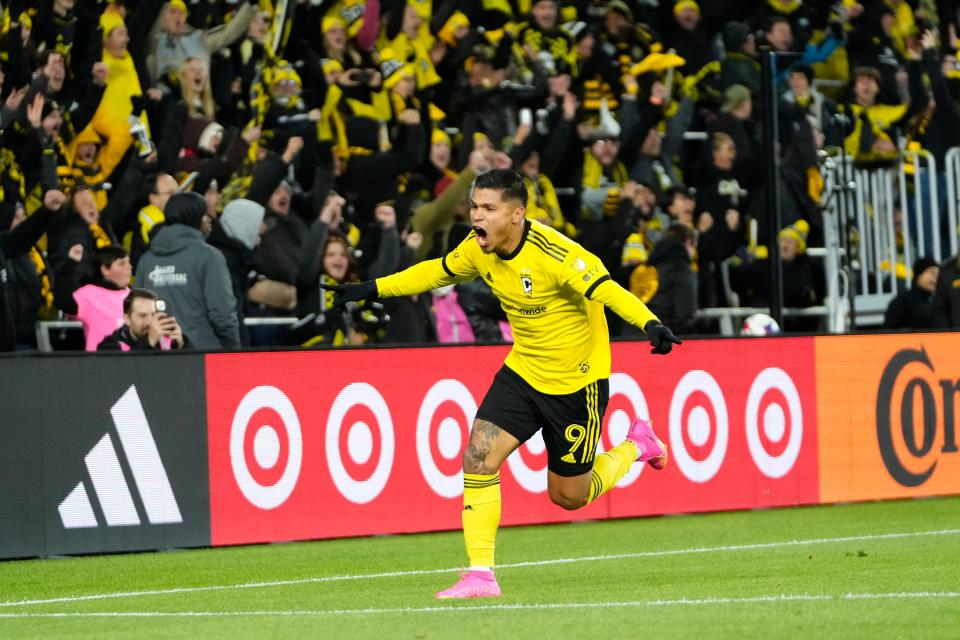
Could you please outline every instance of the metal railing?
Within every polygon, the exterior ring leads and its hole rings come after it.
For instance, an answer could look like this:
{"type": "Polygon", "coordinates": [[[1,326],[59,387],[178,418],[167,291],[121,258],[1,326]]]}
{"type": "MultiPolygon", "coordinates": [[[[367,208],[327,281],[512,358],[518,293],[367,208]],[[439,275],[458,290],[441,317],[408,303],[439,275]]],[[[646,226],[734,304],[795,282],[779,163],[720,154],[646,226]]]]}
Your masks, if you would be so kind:
{"type": "MultiPolygon", "coordinates": [[[[947,257],[947,249],[955,251],[956,238],[952,237],[948,246],[942,246],[940,235],[940,209],[936,160],[929,151],[903,151],[900,158],[888,166],[869,168],[858,166],[850,156],[829,158],[823,164],[827,197],[824,214],[826,248],[825,265],[828,282],[828,306],[836,311],[844,304],[840,294],[844,284],[849,285],[848,303],[850,326],[880,325],[887,306],[896,294],[911,286],[911,268],[919,253],[939,261],[947,257]]],[[[954,153],[957,176],[960,180],[960,156],[954,153]]]]}

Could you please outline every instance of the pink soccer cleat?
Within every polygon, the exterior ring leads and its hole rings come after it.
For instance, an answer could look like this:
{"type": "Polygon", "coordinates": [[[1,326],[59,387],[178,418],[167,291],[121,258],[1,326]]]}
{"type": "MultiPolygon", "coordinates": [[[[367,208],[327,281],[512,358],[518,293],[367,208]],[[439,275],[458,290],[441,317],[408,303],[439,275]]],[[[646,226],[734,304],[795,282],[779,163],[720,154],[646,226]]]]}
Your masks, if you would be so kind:
{"type": "Polygon", "coordinates": [[[493,571],[464,571],[455,585],[448,589],[436,593],[436,599],[452,599],[482,597],[496,597],[502,595],[493,571]]]}
{"type": "Polygon", "coordinates": [[[631,425],[626,438],[635,444],[640,452],[637,461],[646,462],[655,469],[661,470],[666,466],[668,459],[667,446],[655,434],[649,422],[638,417],[631,425]]]}

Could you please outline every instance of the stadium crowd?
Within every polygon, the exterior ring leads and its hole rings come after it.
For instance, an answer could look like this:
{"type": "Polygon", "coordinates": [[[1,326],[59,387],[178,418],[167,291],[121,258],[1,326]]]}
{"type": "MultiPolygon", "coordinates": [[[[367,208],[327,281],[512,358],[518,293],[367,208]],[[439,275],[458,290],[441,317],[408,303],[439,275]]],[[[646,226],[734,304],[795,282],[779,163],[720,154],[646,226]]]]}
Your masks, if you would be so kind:
{"type": "MultiPolygon", "coordinates": [[[[470,231],[468,195],[473,178],[491,168],[513,167],[528,181],[528,216],[560,230],[602,258],[609,271],[680,335],[714,331],[695,311],[704,307],[767,305],[767,245],[776,241],[783,264],[785,304],[791,308],[823,304],[824,270],[805,250],[823,243],[821,150],[849,155],[862,163],[884,163],[906,148],[927,148],[942,169],[946,150],[960,143],[958,3],[924,1],[674,0],[324,0],[16,1],[4,5],[0,53],[0,334],[0,349],[36,348],[35,322],[65,316],[83,322],[86,348],[237,348],[251,344],[291,345],[510,341],[510,329],[498,302],[481,278],[426,295],[337,308],[320,285],[375,278],[451,251],[470,231]],[[783,230],[767,234],[759,52],[765,46],[776,51],[783,230]],[[266,330],[245,325],[245,317],[297,317],[296,324],[266,330]]],[[[898,298],[887,322],[896,327],[960,326],[960,259],[934,264],[921,248],[910,296],[898,298]]],[[[818,320],[803,317],[786,329],[816,330],[818,320]]],[[[631,328],[610,316],[611,335],[630,335],[631,328]]]]}

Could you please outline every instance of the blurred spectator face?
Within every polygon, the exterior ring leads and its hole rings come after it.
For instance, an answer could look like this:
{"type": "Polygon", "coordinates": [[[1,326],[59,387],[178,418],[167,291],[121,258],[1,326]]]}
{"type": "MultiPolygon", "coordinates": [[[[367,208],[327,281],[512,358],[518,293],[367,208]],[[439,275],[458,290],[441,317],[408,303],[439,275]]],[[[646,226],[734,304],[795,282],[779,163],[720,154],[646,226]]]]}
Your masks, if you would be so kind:
{"type": "Polygon", "coordinates": [[[115,260],[108,266],[101,266],[100,268],[103,279],[113,283],[122,288],[130,285],[132,274],[132,266],[128,255],[115,260]]]}
{"type": "Polygon", "coordinates": [[[595,36],[591,33],[587,33],[577,44],[577,56],[579,60],[585,60],[591,57],[596,43],[595,36]]]}
{"type": "Polygon", "coordinates": [[[346,242],[339,238],[329,240],[326,246],[323,258],[323,269],[326,274],[333,279],[339,282],[345,281],[349,267],[349,255],[346,242]]]}
{"type": "Polygon", "coordinates": [[[254,16],[248,27],[247,37],[259,43],[263,42],[267,34],[268,28],[264,13],[258,11],[254,16]]]}
{"type": "Polygon", "coordinates": [[[731,142],[725,142],[716,145],[713,151],[713,162],[715,167],[720,170],[725,171],[732,170],[736,157],[736,150],[735,145],[731,142]]]}
{"type": "Polygon", "coordinates": [[[810,84],[805,74],[798,72],[791,72],[788,77],[788,83],[792,92],[797,96],[804,97],[808,96],[810,91],[810,84]]]}
{"type": "Polygon", "coordinates": [[[638,184],[636,194],[634,201],[635,206],[640,209],[643,213],[648,214],[652,212],[657,200],[655,192],[648,185],[642,184],[638,184]]]}
{"type": "Polygon", "coordinates": [[[333,53],[339,53],[344,51],[346,46],[346,32],[344,28],[339,25],[329,29],[324,34],[324,44],[328,54],[333,53]]]}
{"type": "Polygon", "coordinates": [[[128,328],[132,337],[138,340],[148,333],[150,324],[153,322],[156,312],[156,301],[145,298],[133,298],[130,313],[124,315],[124,323],[128,328]]]}
{"type": "Polygon", "coordinates": [[[407,99],[413,96],[416,90],[416,79],[411,75],[405,75],[395,86],[393,91],[402,98],[407,99]]]}
{"type": "Polygon", "coordinates": [[[553,76],[548,78],[548,86],[550,95],[557,98],[561,98],[569,91],[571,84],[571,77],[567,74],[559,74],[561,75],[553,76]]]}
{"type": "Polygon", "coordinates": [[[735,109],[730,113],[735,117],[741,120],[749,120],[752,114],[752,98],[747,98],[735,109]]]}
{"type": "Polygon", "coordinates": [[[451,149],[449,144],[445,141],[439,141],[431,144],[430,155],[430,161],[433,165],[433,166],[442,171],[448,167],[451,159],[451,149]]]}
{"type": "Polygon", "coordinates": [[[402,26],[402,30],[408,37],[412,39],[417,37],[417,32],[421,23],[421,20],[412,4],[406,4],[404,11],[402,26]]]}
{"type": "Polygon", "coordinates": [[[60,129],[63,121],[62,115],[58,109],[54,109],[42,120],[42,125],[45,135],[50,138],[55,139],[59,136],[60,129]]]}
{"type": "Polygon", "coordinates": [[[746,54],[751,56],[756,55],[757,51],[756,44],[756,39],[753,33],[748,34],[741,47],[741,51],[746,54]]]}
{"type": "Polygon", "coordinates": [[[789,51],[792,46],[793,42],[792,30],[789,23],[785,21],[778,21],[773,24],[768,32],[766,32],[766,37],[769,43],[778,51],[789,51]]]}
{"type": "Polygon", "coordinates": [[[196,58],[192,58],[185,63],[183,74],[188,87],[193,91],[197,93],[202,92],[208,79],[208,74],[206,65],[203,60],[196,58]]]}
{"type": "Polygon", "coordinates": [[[786,262],[791,262],[799,255],[799,248],[797,240],[787,234],[781,234],[778,240],[779,251],[781,259],[786,262]]]}
{"type": "Polygon", "coordinates": [[[940,270],[939,266],[933,265],[924,270],[916,279],[916,286],[929,293],[934,293],[940,270]]]}
{"type": "Polygon", "coordinates": [[[173,36],[178,36],[182,34],[186,23],[186,15],[181,9],[168,5],[163,16],[163,30],[173,36]]]}
{"type": "Polygon", "coordinates": [[[22,45],[26,45],[29,41],[32,30],[25,25],[22,25],[20,30],[22,45]]]}
{"type": "Polygon", "coordinates": [[[62,89],[65,78],[65,62],[63,56],[57,52],[49,55],[47,62],[43,70],[44,75],[48,78],[48,91],[54,93],[58,92],[62,89]]]}
{"type": "Polygon", "coordinates": [[[643,155],[650,157],[660,157],[662,150],[662,135],[655,129],[651,128],[648,132],[645,138],[640,150],[643,155]]]}
{"type": "Polygon", "coordinates": [[[128,29],[124,25],[119,25],[110,31],[104,42],[104,47],[109,53],[115,57],[122,57],[123,53],[126,52],[129,41],[128,29]]]}
{"type": "Polygon", "coordinates": [[[603,167],[611,167],[616,160],[619,150],[619,141],[615,139],[602,139],[594,142],[591,146],[591,151],[603,167]]]}
{"type": "Polygon", "coordinates": [[[289,189],[284,185],[279,185],[272,194],[268,202],[268,208],[275,213],[282,215],[288,214],[290,209],[291,199],[289,189]]]}
{"type": "Polygon", "coordinates": [[[858,103],[864,106],[869,106],[873,104],[879,91],[879,87],[875,79],[866,75],[860,75],[855,79],[854,92],[858,103]]]}
{"type": "Polygon", "coordinates": [[[176,193],[179,185],[173,177],[164,173],[157,177],[155,188],[156,192],[149,195],[149,202],[153,205],[162,210],[164,209],[167,202],[172,195],[176,193]]]}
{"type": "Polygon", "coordinates": [[[675,18],[680,27],[687,31],[693,31],[698,26],[700,19],[700,12],[691,8],[687,8],[677,14],[675,18]]]}
{"type": "Polygon", "coordinates": [[[556,26],[557,18],[557,4],[552,0],[538,0],[532,7],[531,13],[537,26],[543,30],[548,30],[552,29],[556,26]]]}
{"type": "Polygon", "coordinates": [[[892,32],[896,21],[893,13],[889,12],[881,16],[881,26],[883,30],[886,35],[890,35],[892,32]]]}
{"type": "Polygon", "coordinates": [[[534,179],[540,174],[540,157],[538,152],[532,152],[524,162],[520,166],[520,171],[526,178],[534,179]]]}
{"type": "Polygon", "coordinates": [[[480,152],[488,159],[492,158],[496,151],[489,139],[486,137],[481,137],[474,141],[474,149],[480,152]]]}
{"type": "Polygon", "coordinates": [[[76,160],[83,164],[92,165],[96,157],[97,149],[96,144],[89,142],[78,144],[76,152],[76,160]]]}
{"type": "Polygon", "coordinates": [[[274,98],[288,98],[297,96],[301,93],[301,89],[293,79],[284,79],[276,82],[272,85],[271,94],[274,98]]]}
{"type": "Polygon", "coordinates": [[[54,0],[54,9],[59,15],[63,15],[74,8],[75,4],[75,0],[54,0]]]}
{"type": "Polygon", "coordinates": [[[676,192],[669,207],[669,213],[675,218],[677,222],[685,225],[692,226],[693,224],[695,201],[687,195],[681,192],[676,192]]]}
{"type": "Polygon", "coordinates": [[[617,11],[608,11],[604,20],[606,29],[609,35],[615,38],[617,38],[627,30],[631,26],[626,17],[617,11]]]}
{"type": "Polygon", "coordinates": [[[82,220],[88,224],[95,224],[99,222],[99,211],[91,191],[87,189],[83,189],[74,193],[73,198],[73,208],[82,220]]]}

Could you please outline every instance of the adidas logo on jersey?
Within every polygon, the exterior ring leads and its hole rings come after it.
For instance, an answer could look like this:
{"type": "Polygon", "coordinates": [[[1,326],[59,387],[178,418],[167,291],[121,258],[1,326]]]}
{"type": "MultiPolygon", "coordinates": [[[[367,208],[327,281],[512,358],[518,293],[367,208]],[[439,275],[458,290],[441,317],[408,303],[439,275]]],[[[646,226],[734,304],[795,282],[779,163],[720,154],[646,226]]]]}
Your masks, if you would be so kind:
{"type": "MultiPolygon", "coordinates": [[[[174,524],[184,522],[135,387],[131,386],[111,408],[111,413],[133,481],[140,495],[147,518],[151,524],[174,524]]],[[[94,493],[98,500],[108,527],[141,525],[141,521],[110,434],[106,432],[84,458],[94,493]]],[[[59,505],[58,510],[65,529],[98,527],[100,523],[93,510],[85,482],[81,480],[59,505]]]]}
{"type": "Polygon", "coordinates": [[[572,453],[567,453],[567,454],[561,457],[561,461],[572,464],[573,464],[577,463],[572,453]]]}

